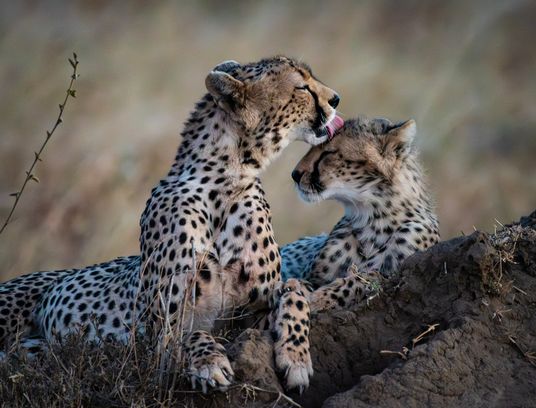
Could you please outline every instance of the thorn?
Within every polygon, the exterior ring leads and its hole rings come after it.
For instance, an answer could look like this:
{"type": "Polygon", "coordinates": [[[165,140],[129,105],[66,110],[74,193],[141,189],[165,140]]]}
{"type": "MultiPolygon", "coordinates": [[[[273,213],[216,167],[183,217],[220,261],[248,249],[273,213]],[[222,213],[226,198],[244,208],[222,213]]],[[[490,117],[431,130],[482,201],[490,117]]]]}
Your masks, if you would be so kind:
{"type": "Polygon", "coordinates": [[[68,60],[70,64],[73,68],[76,68],[76,65],[74,61],[70,58],[68,58],[68,60]]]}
{"type": "Polygon", "coordinates": [[[14,192],[16,193],[10,193],[9,196],[16,197],[19,195],[19,192],[14,192]]]}

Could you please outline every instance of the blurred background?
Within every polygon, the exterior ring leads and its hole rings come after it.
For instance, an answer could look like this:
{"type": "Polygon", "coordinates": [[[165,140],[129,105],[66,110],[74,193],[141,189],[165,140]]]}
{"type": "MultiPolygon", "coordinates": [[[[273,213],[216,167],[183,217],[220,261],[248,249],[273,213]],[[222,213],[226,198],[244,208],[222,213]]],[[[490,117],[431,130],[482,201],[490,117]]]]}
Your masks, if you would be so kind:
{"type": "MultiPolygon", "coordinates": [[[[166,174],[180,140],[179,131],[194,103],[204,92],[204,77],[218,63],[229,58],[245,62],[280,53],[309,62],[318,77],[341,94],[340,110],[346,118],[361,114],[399,119],[416,118],[419,127],[418,142],[436,200],[443,238],[472,232],[474,227],[489,231],[536,208],[536,1],[385,1],[235,2],[229,1],[161,2],[86,1],[2,1],[0,7],[0,215],[4,220],[26,170],[56,116],[71,73],[67,58],[76,50],[80,60],[77,98],[68,104],[63,125],[56,132],[36,173],[42,182],[30,184],[12,222],[0,238],[0,280],[35,270],[82,266],[138,252],[138,220],[153,185],[166,174]]],[[[295,142],[263,177],[272,207],[276,234],[282,244],[304,235],[328,231],[343,212],[333,201],[310,206],[299,201],[289,174],[308,146],[295,142]]]]}

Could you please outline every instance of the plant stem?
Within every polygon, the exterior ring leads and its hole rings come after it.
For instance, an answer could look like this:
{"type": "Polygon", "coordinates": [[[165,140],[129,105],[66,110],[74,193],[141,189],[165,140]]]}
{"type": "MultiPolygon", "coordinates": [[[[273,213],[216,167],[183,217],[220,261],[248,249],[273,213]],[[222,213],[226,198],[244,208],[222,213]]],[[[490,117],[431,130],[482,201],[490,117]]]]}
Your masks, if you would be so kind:
{"type": "Polygon", "coordinates": [[[63,115],[65,107],[69,98],[76,98],[76,91],[74,88],[74,84],[79,75],[78,75],[77,70],[79,62],[76,53],[73,53],[73,59],[69,58],[69,62],[73,70],[70,81],[64,100],[59,106],[59,113],[52,129],[47,131],[45,140],[38,151],[34,153],[34,159],[30,167],[26,172],[26,176],[20,189],[17,192],[9,194],[15,197],[15,200],[7,217],[0,229],[0,234],[2,234],[11,220],[16,208],[25,189],[29,181],[32,180],[38,183],[39,179],[33,174],[33,170],[39,161],[42,161],[41,156],[49,141],[57,128],[63,121],[63,115]]]}

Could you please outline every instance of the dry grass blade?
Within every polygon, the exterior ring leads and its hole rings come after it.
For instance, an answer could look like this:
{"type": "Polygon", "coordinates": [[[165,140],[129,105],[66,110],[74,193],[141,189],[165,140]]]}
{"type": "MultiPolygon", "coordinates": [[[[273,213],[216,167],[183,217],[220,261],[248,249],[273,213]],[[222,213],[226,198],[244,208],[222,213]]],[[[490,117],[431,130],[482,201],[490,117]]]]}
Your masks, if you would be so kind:
{"type": "Polygon", "coordinates": [[[512,336],[508,336],[508,338],[512,344],[516,347],[532,366],[536,367],[536,352],[525,350],[524,349],[512,336]]]}
{"type": "Polygon", "coordinates": [[[407,360],[408,355],[410,350],[407,347],[403,347],[402,351],[400,351],[382,350],[381,349],[380,354],[385,355],[397,355],[403,359],[403,360],[407,360]]]}
{"type": "Polygon", "coordinates": [[[513,288],[514,289],[526,296],[528,296],[528,293],[525,291],[514,285],[512,286],[513,288]]]}
{"type": "Polygon", "coordinates": [[[512,311],[512,309],[500,309],[502,310],[498,310],[493,313],[492,318],[493,320],[497,319],[500,322],[502,322],[503,317],[504,314],[512,311]]]}
{"type": "Polygon", "coordinates": [[[44,150],[57,128],[63,121],[63,116],[64,110],[69,99],[76,97],[76,91],[74,88],[74,84],[79,75],[78,75],[77,71],[79,63],[76,53],[73,53],[73,59],[68,58],[73,70],[68,88],[63,102],[59,104],[59,112],[55,122],[51,130],[46,131],[46,137],[39,150],[34,153],[34,159],[28,170],[25,171],[26,176],[20,188],[17,192],[9,194],[15,198],[14,202],[0,230],[0,234],[2,234],[11,220],[17,206],[23,193],[24,192],[29,181],[34,181],[39,184],[39,180],[33,172],[35,167],[39,161],[42,161],[41,157],[44,150]]]}
{"type": "Polygon", "coordinates": [[[273,406],[273,407],[277,406],[277,403],[282,399],[292,406],[299,408],[304,408],[296,402],[291,398],[285,394],[279,391],[275,390],[270,390],[258,387],[248,383],[244,383],[232,388],[236,388],[238,387],[249,395],[253,394],[253,395],[257,392],[264,392],[272,394],[277,394],[277,398],[273,406]]]}
{"type": "Polygon", "coordinates": [[[416,337],[412,340],[412,343],[413,347],[420,341],[429,333],[435,331],[436,327],[437,327],[440,325],[436,323],[437,324],[428,325],[428,327],[425,331],[421,333],[416,337]]]}

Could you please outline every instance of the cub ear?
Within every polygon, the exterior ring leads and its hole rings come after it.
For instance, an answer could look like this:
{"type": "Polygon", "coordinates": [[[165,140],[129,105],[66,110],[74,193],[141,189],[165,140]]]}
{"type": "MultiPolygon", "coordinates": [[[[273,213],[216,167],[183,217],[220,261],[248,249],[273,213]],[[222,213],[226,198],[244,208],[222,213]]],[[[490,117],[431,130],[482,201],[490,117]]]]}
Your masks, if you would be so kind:
{"type": "Polygon", "coordinates": [[[241,106],[244,104],[245,96],[245,89],[246,87],[244,83],[234,78],[226,72],[218,71],[212,71],[207,75],[205,82],[206,88],[221,108],[229,112],[235,112],[237,106],[241,106]]]}
{"type": "Polygon", "coordinates": [[[399,124],[395,125],[389,129],[387,133],[388,137],[388,141],[395,144],[409,146],[412,142],[416,134],[416,123],[414,119],[410,119],[406,121],[399,124]]]}
{"type": "Polygon", "coordinates": [[[397,161],[400,159],[403,154],[408,151],[416,134],[416,124],[414,120],[411,119],[399,124],[393,125],[389,124],[384,134],[379,137],[379,148],[377,152],[381,158],[381,159],[376,160],[376,164],[381,173],[390,180],[393,177],[397,161]]]}
{"type": "Polygon", "coordinates": [[[383,138],[383,145],[382,154],[386,159],[389,158],[399,157],[401,153],[408,150],[416,134],[416,122],[412,119],[389,127],[383,138]]]}
{"type": "Polygon", "coordinates": [[[239,63],[233,60],[228,60],[219,64],[213,68],[213,71],[218,71],[228,73],[232,71],[232,70],[241,66],[239,63]]]}

